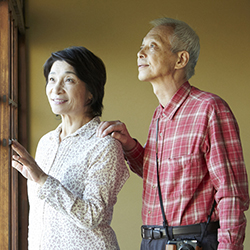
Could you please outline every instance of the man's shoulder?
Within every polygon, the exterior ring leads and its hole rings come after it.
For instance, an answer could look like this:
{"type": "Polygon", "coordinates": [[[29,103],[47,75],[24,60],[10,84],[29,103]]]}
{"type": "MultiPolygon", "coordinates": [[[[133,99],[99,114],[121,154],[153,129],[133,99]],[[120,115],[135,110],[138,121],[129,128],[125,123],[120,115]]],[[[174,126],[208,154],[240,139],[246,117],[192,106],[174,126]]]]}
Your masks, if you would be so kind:
{"type": "Polygon", "coordinates": [[[193,86],[190,92],[190,98],[197,102],[199,102],[207,105],[224,106],[228,107],[228,105],[224,99],[223,99],[219,96],[213,93],[201,90],[193,86]]]}

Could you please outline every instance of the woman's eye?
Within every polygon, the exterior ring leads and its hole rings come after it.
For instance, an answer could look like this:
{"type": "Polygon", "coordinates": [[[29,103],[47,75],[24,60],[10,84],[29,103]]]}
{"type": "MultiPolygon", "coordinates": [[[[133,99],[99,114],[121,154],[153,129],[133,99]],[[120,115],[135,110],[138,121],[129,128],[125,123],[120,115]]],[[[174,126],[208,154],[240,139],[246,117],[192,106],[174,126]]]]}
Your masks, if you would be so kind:
{"type": "Polygon", "coordinates": [[[68,78],[67,77],[66,82],[73,83],[74,81],[74,79],[70,78],[68,78]]]}

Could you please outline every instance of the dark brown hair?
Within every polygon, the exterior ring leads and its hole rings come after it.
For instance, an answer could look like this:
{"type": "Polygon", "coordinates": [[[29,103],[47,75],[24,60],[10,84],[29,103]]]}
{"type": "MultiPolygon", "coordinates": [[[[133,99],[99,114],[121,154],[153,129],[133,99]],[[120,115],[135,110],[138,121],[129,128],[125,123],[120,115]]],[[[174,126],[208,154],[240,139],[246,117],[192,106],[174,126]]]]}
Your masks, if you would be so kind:
{"type": "Polygon", "coordinates": [[[89,104],[90,108],[89,114],[93,117],[102,115],[103,104],[102,103],[104,95],[104,86],[106,82],[106,71],[105,66],[102,60],[90,51],[84,47],[70,47],[63,50],[55,52],[51,54],[50,58],[48,58],[44,65],[44,75],[46,79],[46,85],[48,82],[48,76],[50,72],[52,66],[55,61],[65,61],[73,67],[78,78],[83,81],[86,85],[87,90],[92,94],[93,98],[89,104]]]}

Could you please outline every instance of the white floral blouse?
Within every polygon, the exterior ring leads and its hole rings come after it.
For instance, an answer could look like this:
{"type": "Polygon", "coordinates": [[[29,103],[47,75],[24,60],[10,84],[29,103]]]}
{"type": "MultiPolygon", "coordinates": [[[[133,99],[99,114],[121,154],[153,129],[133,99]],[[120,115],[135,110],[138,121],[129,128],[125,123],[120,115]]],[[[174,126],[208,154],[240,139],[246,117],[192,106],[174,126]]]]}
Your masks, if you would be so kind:
{"type": "Polygon", "coordinates": [[[125,164],[122,149],[120,143],[109,136],[102,138],[98,138],[95,133],[100,120],[98,116],[72,134],[59,142],[59,136],[61,129],[61,125],[55,130],[50,132],[41,138],[38,145],[36,155],[36,160],[38,164],[49,176],[44,185],[40,187],[32,181],[28,181],[28,191],[30,207],[29,222],[29,250],[78,250],[82,249],[115,250],[119,249],[116,237],[114,232],[110,226],[113,212],[113,207],[117,200],[117,195],[129,176],[129,172],[125,164]]]}

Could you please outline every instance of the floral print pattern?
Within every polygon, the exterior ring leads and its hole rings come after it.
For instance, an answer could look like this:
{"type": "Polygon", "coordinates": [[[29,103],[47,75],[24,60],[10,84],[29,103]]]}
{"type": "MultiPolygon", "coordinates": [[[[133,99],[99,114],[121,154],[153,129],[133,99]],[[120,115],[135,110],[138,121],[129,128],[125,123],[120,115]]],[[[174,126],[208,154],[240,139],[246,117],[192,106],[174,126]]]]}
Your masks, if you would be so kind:
{"type": "Polygon", "coordinates": [[[119,249],[115,233],[110,226],[113,212],[113,207],[117,200],[117,195],[130,175],[125,163],[122,148],[119,142],[109,136],[102,138],[98,138],[95,134],[100,121],[98,116],[72,134],[66,137],[59,143],[59,137],[61,130],[61,125],[55,130],[50,132],[41,138],[38,145],[36,155],[36,160],[38,164],[49,176],[42,188],[34,182],[28,181],[28,191],[30,207],[29,224],[29,250],[78,250],[82,249],[115,250],[119,249]]]}

